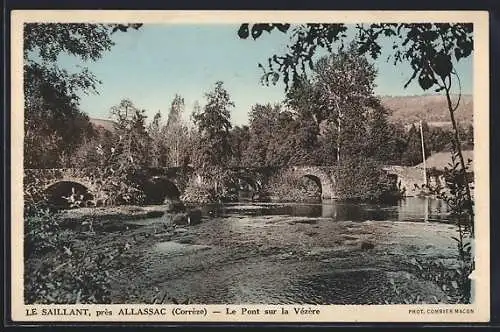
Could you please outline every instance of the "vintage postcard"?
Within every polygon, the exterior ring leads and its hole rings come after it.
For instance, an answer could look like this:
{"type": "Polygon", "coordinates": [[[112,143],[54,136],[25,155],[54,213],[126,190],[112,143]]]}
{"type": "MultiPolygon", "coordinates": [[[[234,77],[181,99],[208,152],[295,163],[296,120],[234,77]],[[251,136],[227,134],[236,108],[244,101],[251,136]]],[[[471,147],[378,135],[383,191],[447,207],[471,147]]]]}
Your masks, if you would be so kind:
{"type": "Polygon", "coordinates": [[[488,12],[477,11],[186,11],[14,10],[11,14],[11,203],[12,320],[20,322],[484,322],[490,320],[489,185],[489,85],[488,12]]]}

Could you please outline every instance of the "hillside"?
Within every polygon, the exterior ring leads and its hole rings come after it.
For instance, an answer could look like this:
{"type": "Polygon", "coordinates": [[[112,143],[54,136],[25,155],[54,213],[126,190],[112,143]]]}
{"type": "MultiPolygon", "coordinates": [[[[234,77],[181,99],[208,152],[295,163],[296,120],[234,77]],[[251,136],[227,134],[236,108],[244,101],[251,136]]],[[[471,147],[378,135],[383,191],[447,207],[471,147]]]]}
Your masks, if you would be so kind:
{"type": "MultiPolygon", "coordinates": [[[[381,96],[382,104],[391,111],[390,122],[399,122],[408,125],[422,120],[427,122],[431,125],[438,126],[446,126],[451,125],[445,96],[441,95],[422,95],[418,96],[381,96]]],[[[460,125],[465,126],[473,123],[473,100],[472,95],[462,95],[460,105],[456,113],[456,118],[460,125]]],[[[454,96],[453,98],[454,102],[458,98],[454,96]]]]}
{"type": "MultiPolygon", "coordinates": [[[[394,123],[399,122],[405,125],[410,125],[421,120],[426,121],[429,125],[443,127],[451,126],[450,119],[446,102],[446,98],[442,95],[418,95],[416,96],[381,96],[382,105],[389,109],[390,113],[389,120],[394,123]]],[[[456,112],[456,118],[461,126],[466,126],[473,122],[473,100],[472,95],[462,95],[462,97],[459,108],[456,112]]],[[[114,131],[113,121],[104,119],[90,118],[90,121],[95,127],[110,131],[114,131]]],[[[456,100],[455,96],[452,100],[456,100]]]]}

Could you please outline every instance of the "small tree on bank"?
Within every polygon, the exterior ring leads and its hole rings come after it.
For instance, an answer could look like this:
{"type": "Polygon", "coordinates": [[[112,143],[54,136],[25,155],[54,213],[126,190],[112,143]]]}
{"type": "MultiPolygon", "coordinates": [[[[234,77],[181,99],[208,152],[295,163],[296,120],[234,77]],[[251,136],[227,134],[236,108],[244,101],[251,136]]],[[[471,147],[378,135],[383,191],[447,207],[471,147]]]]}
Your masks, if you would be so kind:
{"type": "Polygon", "coordinates": [[[197,126],[199,134],[199,140],[192,157],[193,164],[195,168],[204,179],[212,183],[216,196],[222,196],[226,186],[223,184],[227,179],[228,172],[227,166],[231,158],[231,145],[229,133],[232,126],[230,121],[231,115],[231,110],[234,106],[233,102],[230,98],[228,91],[224,88],[222,81],[217,81],[215,85],[214,89],[206,94],[207,104],[200,111],[193,113],[194,124],[197,126]]]}

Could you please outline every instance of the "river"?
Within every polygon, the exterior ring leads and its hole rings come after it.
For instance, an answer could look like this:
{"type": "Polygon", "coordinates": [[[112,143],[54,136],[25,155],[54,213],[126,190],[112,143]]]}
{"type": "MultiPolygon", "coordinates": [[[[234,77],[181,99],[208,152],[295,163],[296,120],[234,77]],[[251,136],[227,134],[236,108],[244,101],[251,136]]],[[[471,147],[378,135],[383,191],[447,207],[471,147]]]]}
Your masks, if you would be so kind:
{"type": "Polygon", "coordinates": [[[204,206],[203,222],[197,225],[171,228],[161,226],[165,217],[132,220],[122,223],[127,227],[119,234],[132,239],[131,261],[116,271],[113,298],[115,303],[149,303],[160,300],[165,303],[180,302],[215,304],[232,303],[236,304],[249,303],[289,304],[293,303],[332,304],[434,303],[455,301],[429,278],[434,276],[424,274],[422,264],[443,261],[452,269],[456,264],[456,248],[451,236],[455,235],[455,226],[446,223],[445,206],[439,201],[423,198],[408,198],[395,205],[380,205],[330,202],[301,204],[291,203],[274,204],[246,203],[204,206]]]}
{"type": "Polygon", "coordinates": [[[447,222],[447,208],[445,203],[441,200],[425,197],[409,197],[393,204],[354,203],[346,202],[340,202],[333,200],[304,203],[238,203],[219,205],[207,205],[202,209],[206,212],[212,210],[216,210],[223,215],[232,214],[236,211],[241,214],[257,216],[262,215],[283,215],[303,217],[318,217],[329,218],[335,221],[357,221],[376,220],[407,221],[411,222],[424,221],[447,222]]]}

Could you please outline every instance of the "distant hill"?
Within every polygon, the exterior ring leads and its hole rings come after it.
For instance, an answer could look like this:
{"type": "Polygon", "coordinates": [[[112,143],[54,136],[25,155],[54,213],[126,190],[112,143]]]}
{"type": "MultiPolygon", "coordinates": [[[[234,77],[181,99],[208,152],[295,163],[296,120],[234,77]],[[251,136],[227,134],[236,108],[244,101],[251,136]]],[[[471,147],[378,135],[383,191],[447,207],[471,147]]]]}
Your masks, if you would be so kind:
{"type": "Polygon", "coordinates": [[[96,130],[106,130],[112,132],[114,132],[115,128],[114,127],[114,122],[111,120],[101,119],[93,118],[89,118],[89,120],[96,130]]]}
{"type": "MultiPolygon", "coordinates": [[[[389,109],[390,113],[389,120],[394,123],[399,122],[405,125],[410,125],[421,120],[426,122],[431,126],[447,127],[451,125],[445,95],[418,95],[416,96],[380,96],[383,106],[389,109]]],[[[461,126],[467,126],[473,122],[473,100],[472,95],[462,95],[460,105],[455,114],[458,122],[461,126]]],[[[113,132],[115,123],[111,120],[90,118],[90,121],[98,130],[99,128],[113,132]]],[[[453,100],[456,101],[456,96],[453,96],[453,100]]]]}
{"type": "MultiPolygon", "coordinates": [[[[426,159],[426,168],[435,168],[442,171],[445,167],[450,168],[449,164],[452,160],[452,156],[450,152],[439,152],[433,154],[426,159]]],[[[466,164],[469,159],[474,161],[474,150],[463,150],[462,153],[466,164]]],[[[414,167],[423,168],[423,162],[414,167]]]]}
{"type": "MultiPolygon", "coordinates": [[[[451,126],[450,118],[445,95],[421,95],[419,96],[380,96],[382,103],[386,108],[392,111],[389,118],[391,122],[399,122],[405,125],[409,125],[417,122],[421,120],[426,122],[431,126],[451,126]]],[[[462,95],[459,107],[455,114],[457,122],[462,126],[467,126],[473,123],[473,100],[472,95],[462,95]]],[[[457,96],[453,96],[453,101],[457,101],[457,96]]]]}

